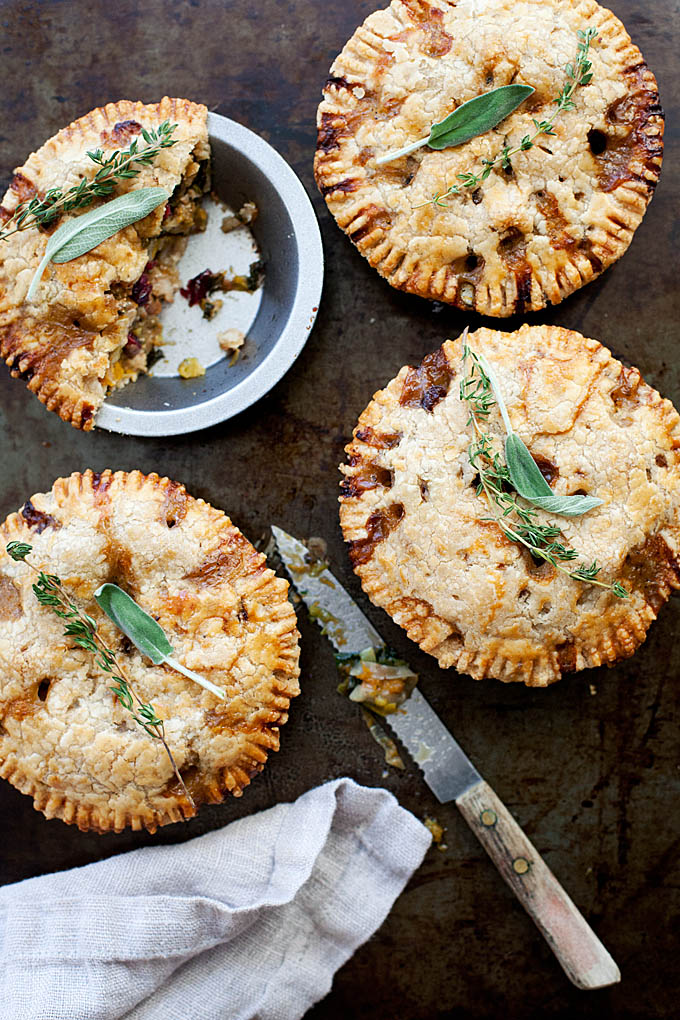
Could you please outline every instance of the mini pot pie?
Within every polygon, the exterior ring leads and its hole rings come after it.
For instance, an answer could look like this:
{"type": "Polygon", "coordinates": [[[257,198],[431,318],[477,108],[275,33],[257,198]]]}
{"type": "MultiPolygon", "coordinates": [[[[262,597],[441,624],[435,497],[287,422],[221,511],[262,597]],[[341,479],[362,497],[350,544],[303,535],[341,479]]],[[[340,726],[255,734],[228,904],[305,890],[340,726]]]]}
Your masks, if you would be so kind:
{"type": "Polygon", "coordinates": [[[11,561],[4,548],[11,540],[32,544],[29,562],[60,577],[66,589],[97,622],[104,641],[114,651],[129,681],[164,721],[166,739],[194,804],[221,802],[227,792],[238,796],[279,745],[279,727],[286,722],[290,699],[299,694],[298,639],[295,614],[287,598],[288,584],[267,568],[265,560],[221,511],[188,494],[183,486],[154,474],[89,471],[56,481],[50,493],[36,495],[3,523],[0,559],[0,775],[33,798],[36,809],[86,830],[148,829],[190,817],[194,812],[179,784],[162,745],[140,727],[109,691],[113,679],[96,665],[92,653],[74,646],[63,634],[64,622],[37,601],[30,587],[36,578],[26,563],[11,561]],[[166,665],[153,666],[99,610],[92,593],[105,581],[116,582],[161,624],[174,648],[176,659],[226,691],[225,702],[166,665]]]}
{"type": "Polygon", "coordinates": [[[209,185],[209,148],[206,107],[186,100],[165,98],[156,104],[122,101],[97,109],[69,125],[48,141],[17,170],[0,206],[0,221],[6,221],[18,205],[55,187],[64,191],[84,178],[92,179],[99,168],[86,153],[101,148],[105,158],[116,150],[125,151],[134,140],[144,149],[142,130],[155,130],[165,121],[176,125],[171,137],[176,144],[163,149],[133,178],[117,180],[108,199],[139,188],[159,186],[167,191],[170,201],[71,262],[48,265],[33,301],[26,302],[27,291],[53,231],[69,219],[97,206],[64,214],[47,228],[31,227],[0,241],[0,352],[15,377],[22,378],[43,403],[77,428],[92,429],[95,414],[108,392],[129,382],[146,370],[149,356],[161,336],[157,317],[164,301],[171,301],[179,283],[177,264],[186,244],[186,235],[205,227],[205,214],[199,202],[209,185]]]}
{"type": "Polygon", "coordinates": [[[389,8],[370,15],[334,61],[319,109],[315,177],[332,215],[372,266],[396,288],[492,316],[507,316],[557,303],[601,273],[625,252],[642,218],[659,177],[663,146],[663,118],[655,79],[618,18],[590,0],[393,0],[389,8]],[[526,84],[536,89],[529,99],[494,129],[452,148],[435,151],[426,147],[378,166],[375,160],[429,134],[430,127],[476,96],[507,84],[526,84]],[[574,90],[574,109],[557,115],[553,135],[540,135],[531,149],[513,155],[507,167],[498,166],[475,188],[463,187],[458,174],[482,173],[484,160],[494,160],[506,144],[513,147],[535,132],[534,121],[549,119],[567,79],[565,68],[576,59],[580,30],[597,29],[587,57],[592,61],[592,81],[574,90]],[[431,201],[453,185],[461,189],[438,205],[431,201]]]}
{"type": "MultiPolygon", "coordinates": [[[[624,367],[598,342],[557,326],[524,326],[513,334],[481,328],[466,339],[470,349],[485,357],[500,382],[513,430],[521,437],[555,495],[596,495],[603,504],[575,518],[537,511],[540,522],[558,527],[561,544],[578,552],[578,565],[597,563],[601,582],[620,582],[629,592],[628,599],[566,575],[502,533],[485,495],[478,492],[479,477],[468,456],[473,436],[469,403],[461,398],[460,385],[470,366],[463,368],[463,340],[447,341],[416,368],[405,367],[366,407],[346,451],[340,517],[353,565],[368,596],[444,667],[454,666],[478,679],[490,677],[544,687],[569,672],[615,662],[634,653],[672,590],[680,585],[680,418],[672,405],[643,381],[637,369],[624,367]]],[[[505,432],[497,406],[491,406],[486,425],[501,456],[505,432]]]]}

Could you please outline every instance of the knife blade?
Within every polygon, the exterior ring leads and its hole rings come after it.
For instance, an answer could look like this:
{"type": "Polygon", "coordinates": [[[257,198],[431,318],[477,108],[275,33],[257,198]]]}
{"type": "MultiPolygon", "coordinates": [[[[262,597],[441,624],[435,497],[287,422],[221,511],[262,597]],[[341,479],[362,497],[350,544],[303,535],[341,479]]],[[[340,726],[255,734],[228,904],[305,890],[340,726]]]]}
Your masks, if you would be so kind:
{"type": "MultiPolygon", "coordinates": [[[[619,967],[497,795],[485,781],[417,687],[397,710],[383,717],[420,769],[430,789],[442,803],[453,801],[507,883],[537,925],[570,980],[581,989],[597,989],[620,981],[619,967]]],[[[379,662],[388,648],[376,629],[325,564],[314,559],[305,544],[274,525],[271,529],[282,562],[292,583],[313,618],[339,654],[359,657],[371,650],[379,662]]]]}
{"type": "MultiPolygon", "coordinates": [[[[281,558],[295,588],[325,635],[338,652],[359,654],[370,648],[377,650],[386,649],[384,640],[324,563],[310,563],[307,546],[273,525],[272,530],[281,558]]],[[[384,718],[420,767],[429,786],[442,803],[453,800],[482,778],[476,769],[417,688],[397,712],[384,718]]]]}

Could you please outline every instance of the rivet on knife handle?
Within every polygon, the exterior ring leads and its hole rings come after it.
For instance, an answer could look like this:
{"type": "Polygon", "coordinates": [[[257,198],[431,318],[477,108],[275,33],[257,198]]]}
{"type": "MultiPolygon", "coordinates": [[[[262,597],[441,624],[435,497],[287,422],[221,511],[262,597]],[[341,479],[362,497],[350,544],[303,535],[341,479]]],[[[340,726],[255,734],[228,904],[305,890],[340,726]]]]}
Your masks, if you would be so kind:
{"type": "Polygon", "coordinates": [[[533,846],[506,807],[487,783],[482,779],[460,795],[455,802],[466,821],[496,865],[500,873],[539,928],[570,980],[581,989],[594,989],[614,984],[620,980],[619,969],[611,956],[533,846]]]}

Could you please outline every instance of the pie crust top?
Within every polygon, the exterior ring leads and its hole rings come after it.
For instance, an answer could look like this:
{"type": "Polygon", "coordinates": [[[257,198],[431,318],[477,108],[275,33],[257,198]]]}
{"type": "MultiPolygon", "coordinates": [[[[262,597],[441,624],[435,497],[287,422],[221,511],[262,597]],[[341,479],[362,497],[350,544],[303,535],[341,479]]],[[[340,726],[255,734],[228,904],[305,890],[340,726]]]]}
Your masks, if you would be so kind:
{"type": "Polygon", "coordinates": [[[332,66],[317,117],[316,181],[333,216],[373,267],[396,288],[494,316],[507,316],[557,303],[596,276],[625,252],[642,218],[659,177],[663,147],[663,117],[655,79],[618,18],[592,0],[394,0],[387,9],[371,14],[348,42],[332,66]],[[459,146],[438,151],[426,147],[377,167],[375,159],[428,135],[431,126],[473,97],[513,82],[534,86],[534,95],[494,129],[459,146]],[[557,115],[553,136],[540,136],[532,148],[513,156],[508,171],[498,166],[480,186],[450,197],[442,208],[428,201],[459,181],[457,174],[482,171],[484,159],[495,160],[506,142],[513,146],[535,130],[533,121],[548,119],[566,82],[565,67],[576,58],[579,30],[598,29],[590,48],[593,82],[574,91],[574,110],[557,115]]]}
{"type": "Polygon", "coordinates": [[[279,745],[279,727],[286,721],[290,699],[298,694],[298,636],[295,613],[287,599],[288,584],[268,568],[265,561],[223,512],[188,494],[182,485],[153,474],[88,471],[57,480],[49,493],[36,495],[1,525],[0,580],[0,775],[34,799],[34,806],[49,818],[57,817],[84,830],[149,829],[189,817],[194,813],[176,778],[161,742],[147,735],[109,691],[113,679],[98,668],[91,653],[75,647],[63,635],[64,622],[38,603],[30,587],[36,578],[25,563],[11,561],[4,548],[16,539],[34,546],[28,558],[37,567],[60,577],[66,589],[95,620],[134,688],[164,720],[166,739],[195,805],[220,802],[228,791],[238,796],[279,745]],[[175,659],[227,691],[225,702],[167,665],[153,666],[97,607],[92,594],[105,581],[116,582],[161,623],[173,647],[175,659]]]}
{"type": "MultiPolygon", "coordinates": [[[[577,518],[538,512],[539,522],[559,526],[563,543],[580,554],[570,567],[597,561],[600,580],[610,584],[618,579],[631,592],[628,599],[567,576],[506,537],[491,517],[486,497],[477,493],[478,478],[469,461],[468,448],[473,439],[468,404],[461,400],[462,340],[447,341],[416,368],[404,367],[361,415],[342,470],[341,525],[355,569],[367,594],[444,667],[452,666],[477,678],[491,677],[545,687],[565,673],[616,661],[634,653],[673,588],[680,587],[680,418],[672,405],[643,381],[637,369],[624,367],[598,342],[557,326],[524,326],[513,334],[481,328],[466,340],[472,350],[485,355],[499,379],[511,422],[556,494],[596,494],[604,503],[577,518]]],[[[505,435],[497,406],[487,419],[498,453],[505,435]]]]}
{"type": "MultiPolygon", "coordinates": [[[[27,228],[0,242],[0,352],[15,377],[22,378],[45,405],[78,428],[92,429],[94,416],[107,394],[111,361],[125,345],[139,308],[129,294],[147,266],[149,242],[168,229],[167,211],[162,204],[147,217],[127,227],[77,259],[61,264],[48,264],[34,299],[29,305],[24,300],[51,233],[69,219],[97,207],[93,205],[63,215],[49,229],[27,228]]],[[[94,110],[54,135],[17,170],[0,206],[0,215],[5,221],[19,203],[57,187],[64,192],[84,178],[91,179],[99,168],[87,155],[87,150],[102,149],[106,157],[116,150],[125,150],[137,136],[142,149],[141,129],[156,129],[165,119],[177,125],[172,137],[177,143],[160,151],[135,177],[116,181],[109,199],[139,188],[161,186],[172,196],[197,173],[201,162],[209,159],[206,106],[168,97],[152,105],[123,100],[94,110]]],[[[187,232],[179,224],[174,233],[187,232]]]]}

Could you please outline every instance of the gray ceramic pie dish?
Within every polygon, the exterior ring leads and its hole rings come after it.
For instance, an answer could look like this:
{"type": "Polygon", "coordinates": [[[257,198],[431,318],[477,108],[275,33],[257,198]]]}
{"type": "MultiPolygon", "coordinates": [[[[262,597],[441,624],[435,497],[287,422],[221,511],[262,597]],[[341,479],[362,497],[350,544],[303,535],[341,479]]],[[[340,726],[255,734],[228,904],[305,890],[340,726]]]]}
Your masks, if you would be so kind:
{"type": "Polygon", "coordinates": [[[228,357],[209,368],[204,377],[193,379],[142,377],[108,398],[96,417],[95,426],[128,435],[167,436],[199,430],[232,417],[257,401],[280,380],[301,352],[312,328],[321,298],[323,275],[323,252],[318,224],[309,198],[295,173],[272,147],[252,131],[223,116],[208,113],[208,128],[212,150],[212,187],[230,207],[237,209],[246,201],[254,201],[261,213],[251,227],[265,264],[265,280],[261,304],[248,334],[252,354],[230,366],[228,357]]]}

